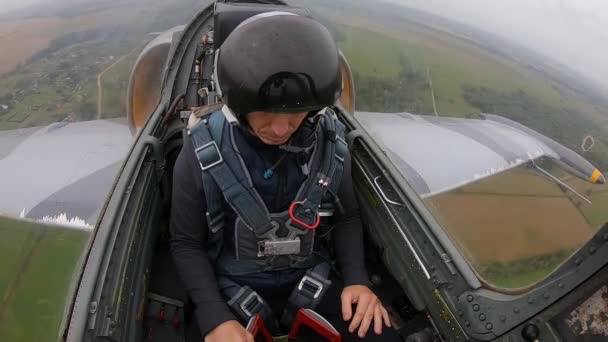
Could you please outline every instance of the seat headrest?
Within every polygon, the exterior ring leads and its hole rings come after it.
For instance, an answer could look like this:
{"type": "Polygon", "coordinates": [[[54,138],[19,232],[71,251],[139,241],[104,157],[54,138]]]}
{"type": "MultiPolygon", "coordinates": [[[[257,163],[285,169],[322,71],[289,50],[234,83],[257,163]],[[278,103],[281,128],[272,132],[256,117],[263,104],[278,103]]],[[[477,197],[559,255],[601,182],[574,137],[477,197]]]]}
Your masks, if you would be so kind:
{"type": "Polygon", "coordinates": [[[255,15],[266,12],[277,11],[288,12],[308,17],[312,17],[310,11],[305,8],[282,5],[276,5],[249,3],[227,3],[217,2],[214,15],[214,48],[218,49],[231,32],[243,21],[255,15]]]}

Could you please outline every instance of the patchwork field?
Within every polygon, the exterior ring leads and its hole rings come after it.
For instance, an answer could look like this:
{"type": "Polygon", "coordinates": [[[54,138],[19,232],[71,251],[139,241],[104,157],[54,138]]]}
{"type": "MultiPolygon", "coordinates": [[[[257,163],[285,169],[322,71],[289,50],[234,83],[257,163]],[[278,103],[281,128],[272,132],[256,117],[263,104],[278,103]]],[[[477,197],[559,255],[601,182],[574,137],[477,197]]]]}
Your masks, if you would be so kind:
{"type": "Polygon", "coordinates": [[[205,4],[197,0],[182,0],[168,3],[161,0],[151,0],[138,2],[117,0],[103,5],[101,10],[79,9],[77,5],[66,9],[69,13],[40,14],[30,19],[0,20],[0,44],[7,47],[0,56],[0,105],[6,105],[9,109],[0,109],[0,130],[8,130],[26,127],[46,125],[58,121],[81,121],[126,115],[125,106],[126,90],[132,64],[145,43],[154,37],[153,32],[161,32],[174,26],[186,23],[205,4]],[[110,66],[114,66],[105,72],[101,80],[103,98],[98,100],[97,76],[110,66]],[[100,101],[103,113],[97,113],[100,101]]]}
{"type": "Polygon", "coordinates": [[[6,47],[0,55],[0,75],[12,70],[20,63],[24,63],[37,52],[49,47],[52,40],[70,32],[86,31],[92,29],[105,28],[125,23],[142,17],[146,13],[143,9],[125,10],[125,8],[113,8],[101,12],[73,17],[52,17],[36,18],[13,21],[0,22],[0,45],[6,47]]]}
{"type": "Polygon", "coordinates": [[[427,204],[447,232],[459,245],[467,257],[476,267],[482,276],[490,283],[500,287],[521,287],[529,285],[545,277],[588,240],[600,228],[599,224],[608,221],[608,199],[606,186],[594,188],[590,197],[594,205],[583,204],[570,193],[562,192],[557,185],[534,171],[526,169],[514,169],[453,191],[435,196],[426,200],[427,204]]]}

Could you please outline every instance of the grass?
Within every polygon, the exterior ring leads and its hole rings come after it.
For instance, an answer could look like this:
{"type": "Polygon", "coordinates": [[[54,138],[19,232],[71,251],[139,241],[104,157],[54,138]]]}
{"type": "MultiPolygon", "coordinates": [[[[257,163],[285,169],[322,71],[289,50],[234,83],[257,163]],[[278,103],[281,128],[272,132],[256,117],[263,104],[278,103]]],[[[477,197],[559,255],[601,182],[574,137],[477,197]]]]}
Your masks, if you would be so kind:
{"type": "Polygon", "coordinates": [[[2,238],[0,254],[0,267],[3,271],[0,280],[0,285],[2,305],[0,309],[0,341],[57,341],[60,327],[65,315],[65,307],[69,300],[73,287],[74,275],[91,232],[81,230],[67,229],[0,217],[0,234],[2,238]]]}
{"type": "Polygon", "coordinates": [[[510,263],[489,263],[481,265],[478,269],[485,281],[499,288],[506,289],[515,289],[527,287],[545,278],[549,274],[560,266],[567,257],[574,251],[564,250],[554,253],[530,258],[510,263]]]}
{"type": "Polygon", "coordinates": [[[128,87],[128,78],[124,75],[130,75],[131,70],[134,65],[139,53],[140,49],[135,49],[129,53],[126,57],[115,65],[104,74],[101,79],[102,91],[102,110],[101,117],[105,118],[122,117],[126,115],[126,98],[128,87]]]}
{"type": "Polygon", "coordinates": [[[407,56],[408,60],[413,61],[416,68],[423,69],[423,56],[421,50],[402,42],[395,44],[395,40],[387,36],[361,28],[342,25],[340,27],[344,34],[344,40],[338,42],[339,47],[348,59],[352,69],[364,76],[374,76],[384,78],[391,77],[400,72],[402,68],[399,59],[401,54],[407,56]]]}

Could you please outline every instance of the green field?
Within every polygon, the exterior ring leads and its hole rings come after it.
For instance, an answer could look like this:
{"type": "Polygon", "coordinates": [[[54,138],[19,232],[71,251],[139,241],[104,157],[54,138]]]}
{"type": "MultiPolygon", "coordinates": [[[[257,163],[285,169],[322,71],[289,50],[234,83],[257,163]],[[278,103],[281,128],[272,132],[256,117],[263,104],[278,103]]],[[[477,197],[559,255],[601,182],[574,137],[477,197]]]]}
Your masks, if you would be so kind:
{"type": "Polygon", "coordinates": [[[483,264],[478,267],[478,271],[482,278],[488,283],[498,288],[505,289],[515,289],[528,287],[533,284],[545,278],[549,274],[557,269],[574,251],[563,250],[563,251],[531,258],[510,263],[491,263],[483,264]]]}
{"type": "Polygon", "coordinates": [[[102,91],[102,105],[100,118],[106,118],[125,117],[127,104],[126,105],[129,78],[128,78],[134,65],[140,51],[142,47],[136,47],[104,73],[101,79],[102,91]]]}
{"type": "MultiPolygon", "coordinates": [[[[399,59],[405,57],[412,69],[426,77],[426,68],[430,70],[439,115],[454,116],[464,116],[471,113],[478,114],[479,110],[464,99],[463,86],[488,88],[503,93],[522,91],[547,105],[562,106],[578,110],[596,118],[606,113],[601,113],[578,94],[545,78],[540,74],[500,56],[494,55],[476,46],[439,32],[405,23],[380,26],[363,20],[357,25],[357,20],[348,20],[333,16],[334,21],[338,22],[337,29],[343,33],[338,34],[339,46],[346,56],[354,72],[363,77],[375,77],[389,79],[403,70],[399,59]]],[[[425,90],[430,92],[430,87],[425,90]]]]}
{"type": "Polygon", "coordinates": [[[82,264],[81,258],[90,235],[89,231],[63,228],[0,217],[0,271],[0,341],[57,341],[60,327],[65,317],[66,305],[70,302],[78,267],[82,264]]]}

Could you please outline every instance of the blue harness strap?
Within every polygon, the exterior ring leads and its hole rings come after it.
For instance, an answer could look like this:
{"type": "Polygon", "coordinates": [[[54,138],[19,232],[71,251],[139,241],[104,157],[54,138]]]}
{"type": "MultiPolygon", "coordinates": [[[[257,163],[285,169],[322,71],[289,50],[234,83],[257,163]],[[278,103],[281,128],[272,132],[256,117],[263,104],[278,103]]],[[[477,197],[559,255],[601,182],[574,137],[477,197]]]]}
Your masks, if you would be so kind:
{"type": "Polygon", "coordinates": [[[223,224],[223,214],[221,194],[245,223],[255,231],[258,236],[263,235],[273,229],[266,206],[254,195],[255,191],[250,184],[244,181],[245,176],[241,174],[237,175],[232,171],[240,168],[232,168],[227,164],[228,159],[235,161],[238,157],[230,144],[222,144],[222,138],[226,138],[223,131],[231,126],[224,125],[225,119],[221,111],[204,118],[191,129],[191,135],[202,172],[203,182],[205,188],[208,209],[206,215],[210,226],[217,231],[223,224]]]}

